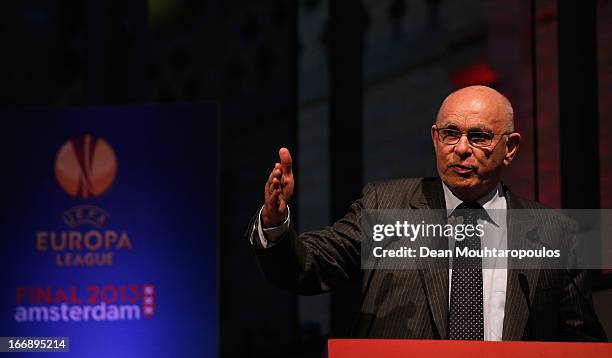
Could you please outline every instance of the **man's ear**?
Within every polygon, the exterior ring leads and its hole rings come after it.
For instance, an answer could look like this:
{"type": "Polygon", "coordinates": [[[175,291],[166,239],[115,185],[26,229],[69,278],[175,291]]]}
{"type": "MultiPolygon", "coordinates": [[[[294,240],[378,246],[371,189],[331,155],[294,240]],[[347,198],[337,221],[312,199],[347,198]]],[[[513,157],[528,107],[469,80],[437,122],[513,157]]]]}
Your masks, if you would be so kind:
{"type": "Polygon", "coordinates": [[[521,135],[518,133],[514,132],[508,136],[506,143],[506,154],[504,158],[504,163],[506,166],[510,165],[510,164],[515,156],[517,154],[521,139],[521,135]]]}
{"type": "Polygon", "coordinates": [[[431,133],[432,143],[434,147],[434,149],[436,149],[437,131],[437,127],[435,123],[431,128],[431,133]]]}

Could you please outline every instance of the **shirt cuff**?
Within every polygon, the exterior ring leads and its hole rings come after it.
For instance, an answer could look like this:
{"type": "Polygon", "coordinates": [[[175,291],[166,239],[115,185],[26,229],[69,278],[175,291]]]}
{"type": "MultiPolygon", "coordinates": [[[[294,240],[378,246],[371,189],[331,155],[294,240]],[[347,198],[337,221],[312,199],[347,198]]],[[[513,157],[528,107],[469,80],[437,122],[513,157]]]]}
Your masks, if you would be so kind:
{"type": "Polygon", "coordinates": [[[261,224],[262,220],[261,215],[263,209],[263,205],[258,214],[259,218],[257,228],[258,235],[263,248],[269,248],[273,246],[281,240],[279,240],[285,232],[289,229],[290,225],[290,210],[287,204],[287,217],[284,222],[280,225],[275,227],[267,228],[263,228],[261,224]]]}

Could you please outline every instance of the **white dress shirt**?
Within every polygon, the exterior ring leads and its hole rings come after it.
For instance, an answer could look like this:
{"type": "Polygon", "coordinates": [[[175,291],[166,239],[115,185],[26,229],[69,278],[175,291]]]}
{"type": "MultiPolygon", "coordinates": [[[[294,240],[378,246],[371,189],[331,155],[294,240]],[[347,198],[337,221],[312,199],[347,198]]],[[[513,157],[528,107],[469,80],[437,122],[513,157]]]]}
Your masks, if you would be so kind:
{"type": "MultiPolygon", "coordinates": [[[[507,258],[483,258],[483,286],[484,340],[489,341],[501,341],[502,339],[507,280],[507,258]]],[[[481,246],[486,246],[490,248],[507,249],[506,200],[501,185],[499,183],[493,191],[478,201],[487,212],[491,221],[478,218],[478,224],[483,224],[485,234],[481,241],[481,246]]],[[[272,247],[289,227],[290,223],[290,212],[288,206],[288,215],[283,224],[272,228],[264,228],[259,224],[257,230],[260,241],[264,248],[272,247]]],[[[444,196],[448,215],[458,206],[463,202],[453,194],[447,186],[443,183],[444,196]]],[[[449,304],[452,282],[452,268],[449,268],[449,304]]],[[[454,240],[449,240],[450,249],[454,251],[454,240]]],[[[261,212],[262,208],[259,212],[259,221],[261,224],[261,212]]]]}

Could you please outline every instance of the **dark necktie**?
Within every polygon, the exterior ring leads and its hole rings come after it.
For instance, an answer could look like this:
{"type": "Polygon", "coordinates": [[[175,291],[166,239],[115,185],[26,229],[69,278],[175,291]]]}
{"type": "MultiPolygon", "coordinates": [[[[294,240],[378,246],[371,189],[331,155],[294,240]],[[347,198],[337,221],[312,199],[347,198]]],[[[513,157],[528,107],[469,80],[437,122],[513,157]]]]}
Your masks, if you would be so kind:
{"type": "MultiPolygon", "coordinates": [[[[449,339],[456,340],[484,340],[483,288],[482,267],[482,259],[478,257],[453,256],[452,271],[451,294],[449,313],[449,339]]],[[[475,202],[463,202],[452,214],[456,216],[463,216],[463,224],[476,225],[479,212],[484,208],[475,202]]],[[[455,248],[481,249],[480,239],[476,234],[472,237],[467,237],[461,241],[455,240],[455,248]]]]}

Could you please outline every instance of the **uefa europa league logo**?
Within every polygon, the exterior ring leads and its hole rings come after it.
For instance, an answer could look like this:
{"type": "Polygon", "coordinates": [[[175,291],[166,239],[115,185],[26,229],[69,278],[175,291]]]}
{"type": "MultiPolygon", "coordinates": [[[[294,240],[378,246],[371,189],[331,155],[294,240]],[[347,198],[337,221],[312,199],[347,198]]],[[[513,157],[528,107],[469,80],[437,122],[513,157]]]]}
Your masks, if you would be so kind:
{"type": "Polygon", "coordinates": [[[55,176],[61,188],[68,194],[73,197],[79,197],[83,199],[100,196],[111,186],[115,178],[117,171],[117,162],[116,157],[112,148],[104,139],[97,138],[87,133],[86,135],[66,141],[57,154],[55,162],[55,176]]]}

